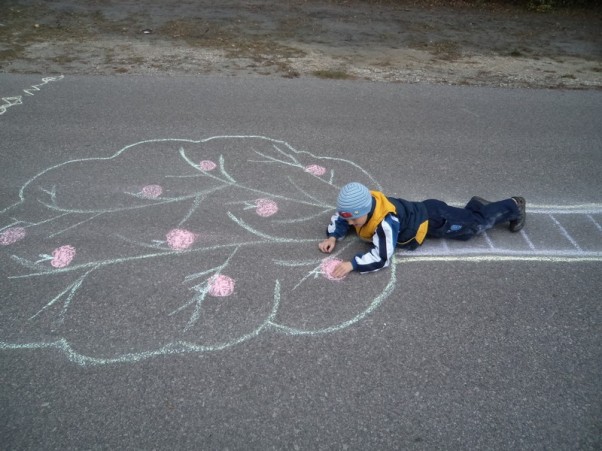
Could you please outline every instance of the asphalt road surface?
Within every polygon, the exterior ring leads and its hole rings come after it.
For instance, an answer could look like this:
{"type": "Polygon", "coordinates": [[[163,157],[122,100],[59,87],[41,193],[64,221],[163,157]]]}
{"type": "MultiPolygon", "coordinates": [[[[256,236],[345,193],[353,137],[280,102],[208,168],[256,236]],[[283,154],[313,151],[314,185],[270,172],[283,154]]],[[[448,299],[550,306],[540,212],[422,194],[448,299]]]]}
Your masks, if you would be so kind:
{"type": "Polygon", "coordinates": [[[1,443],[8,449],[601,449],[601,321],[602,204],[600,174],[602,167],[602,93],[595,91],[515,90],[302,79],[214,77],[61,77],[1,75],[0,266],[1,443]],[[398,252],[391,267],[370,275],[351,274],[341,281],[329,279],[331,261],[350,257],[368,246],[349,236],[330,257],[318,250],[340,186],[354,179],[412,201],[436,197],[459,206],[476,194],[493,200],[521,194],[528,200],[528,222],[524,232],[513,234],[501,226],[468,243],[429,241],[415,253],[398,252]]]}

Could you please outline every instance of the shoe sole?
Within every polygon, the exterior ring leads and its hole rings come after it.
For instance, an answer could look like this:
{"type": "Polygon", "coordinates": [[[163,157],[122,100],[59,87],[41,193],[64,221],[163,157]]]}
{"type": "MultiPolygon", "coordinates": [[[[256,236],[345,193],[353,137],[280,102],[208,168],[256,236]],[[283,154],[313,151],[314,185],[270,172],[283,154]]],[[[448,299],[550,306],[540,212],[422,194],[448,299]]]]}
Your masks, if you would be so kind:
{"type": "Polygon", "coordinates": [[[522,197],[511,197],[516,203],[519,210],[519,216],[517,219],[510,221],[509,226],[509,230],[514,233],[520,231],[524,227],[526,220],[526,200],[522,197]]]}

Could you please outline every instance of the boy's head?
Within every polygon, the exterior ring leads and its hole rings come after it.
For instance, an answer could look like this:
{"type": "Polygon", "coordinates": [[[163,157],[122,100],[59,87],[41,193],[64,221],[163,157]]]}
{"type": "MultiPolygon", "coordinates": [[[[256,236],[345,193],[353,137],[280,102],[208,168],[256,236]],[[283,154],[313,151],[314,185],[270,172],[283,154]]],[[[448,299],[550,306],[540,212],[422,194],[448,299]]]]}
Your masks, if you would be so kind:
{"type": "Polygon", "coordinates": [[[337,201],[337,210],[340,216],[353,225],[358,218],[362,218],[370,212],[372,205],[372,196],[369,190],[363,185],[355,181],[344,186],[340,191],[337,201]]]}

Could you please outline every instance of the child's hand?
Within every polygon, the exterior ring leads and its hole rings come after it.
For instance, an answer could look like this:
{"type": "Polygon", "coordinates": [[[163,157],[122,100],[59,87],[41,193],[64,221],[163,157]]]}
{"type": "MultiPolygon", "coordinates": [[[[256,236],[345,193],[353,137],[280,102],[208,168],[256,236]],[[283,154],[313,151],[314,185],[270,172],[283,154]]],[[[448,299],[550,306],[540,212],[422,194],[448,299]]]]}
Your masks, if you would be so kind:
{"type": "Polygon", "coordinates": [[[352,263],[348,261],[344,261],[337,265],[333,271],[332,276],[337,279],[342,278],[352,271],[353,271],[353,267],[352,263]]]}
{"type": "Polygon", "coordinates": [[[336,245],[336,238],[334,237],[330,237],[326,239],[319,243],[319,248],[322,252],[327,253],[331,253],[334,249],[336,245]]]}

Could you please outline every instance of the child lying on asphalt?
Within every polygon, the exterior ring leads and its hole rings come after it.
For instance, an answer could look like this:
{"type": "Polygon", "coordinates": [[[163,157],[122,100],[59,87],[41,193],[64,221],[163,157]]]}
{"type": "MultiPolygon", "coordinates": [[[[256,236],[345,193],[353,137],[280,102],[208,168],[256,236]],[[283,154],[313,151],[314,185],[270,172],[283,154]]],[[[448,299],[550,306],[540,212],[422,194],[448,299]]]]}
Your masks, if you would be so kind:
{"type": "Polygon", "coordinates": [[[495,202],[490,202],[479,197],[473,197],[464,208],[452,207],[439,200],[431,199],[420,202],[413,202],[398,198],[389,197],[378,191],[370,191],[361,183],[353,182],[342,187],[337,200],[337,211],[332,217],[327,230],[327,238],[319,243],[319,249],[325,253],[330,253],[335,249],[337,241],[345,237],[352,225],[360,238],[373,244],[372,251],[356,255],[352,260],[342,262],[333,270],[332,277],[340,278],[354,270],[362,273],[373,272],[388,266],[396,247],[413,250],[423,243],[425,238],[447,238],[459,240],[467,240],[501,223],[509,222],[509,231],[518,232],[524,227],[526,218],[526,200],[522,197],[514,197],[495,202]]]}

